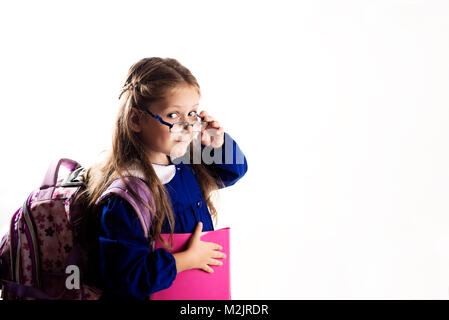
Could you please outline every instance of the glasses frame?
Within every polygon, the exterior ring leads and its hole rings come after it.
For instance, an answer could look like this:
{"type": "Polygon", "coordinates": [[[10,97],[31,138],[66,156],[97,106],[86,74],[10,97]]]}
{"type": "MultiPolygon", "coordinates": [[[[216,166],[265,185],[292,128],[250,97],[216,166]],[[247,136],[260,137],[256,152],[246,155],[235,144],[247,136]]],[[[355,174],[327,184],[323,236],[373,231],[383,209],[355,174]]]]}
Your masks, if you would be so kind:
{"type": "MultiPolygon", "coordinates": [[[[172,132],[171,130],[174,125],[179,124],[185,124],[185,126],[192,126],[192,129],[195,122],[191,123],[187,122],[176,122],[172,124],[163,120],[160,116],[156,114],[157,115],[154,114],[145,107],[138,105],[133,105],[137,108],[145,112],[157,120],[161,123],[169,127],[170,132],[172,132]]],[[[210,124],[210,121],[198,121],[196,122],[204,123],[210,124]]],[[[196,115],[197,117],[201,119],[201,118],[197,113],[196,115]]]]}

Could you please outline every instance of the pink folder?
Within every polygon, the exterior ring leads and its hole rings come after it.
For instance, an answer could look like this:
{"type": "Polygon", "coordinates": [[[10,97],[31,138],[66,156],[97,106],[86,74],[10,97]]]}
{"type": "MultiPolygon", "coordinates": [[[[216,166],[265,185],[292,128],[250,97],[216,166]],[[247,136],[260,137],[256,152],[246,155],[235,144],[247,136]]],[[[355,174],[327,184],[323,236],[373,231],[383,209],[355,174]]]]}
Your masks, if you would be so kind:
{"type": "MultiPolygon", "coordinates": [[[[226,253],[226,258],[217,260],[223,261],[223,265],[217,266],[209,266],[215,271],[211,274],[199,269],[186,270],[177,274],[175,279],[170,287],[164,290],[159,291],[151,295],[151,300],[231,300],[230,281],[230,228],[223,228],[218,230],[202,232],[201,239],[202,241],[218,243],[224,249],[219,251],[226,253]]],[[[186,250],[191,233],[185,234],[173,234],[173,249],[169,252],[174,253],[186,250]]],[[[170,234],[162,234],[164,240],[168,241],[170,234]]],[[[162,247],[158,240],[155,244],[155,249],[162,247]]]]}

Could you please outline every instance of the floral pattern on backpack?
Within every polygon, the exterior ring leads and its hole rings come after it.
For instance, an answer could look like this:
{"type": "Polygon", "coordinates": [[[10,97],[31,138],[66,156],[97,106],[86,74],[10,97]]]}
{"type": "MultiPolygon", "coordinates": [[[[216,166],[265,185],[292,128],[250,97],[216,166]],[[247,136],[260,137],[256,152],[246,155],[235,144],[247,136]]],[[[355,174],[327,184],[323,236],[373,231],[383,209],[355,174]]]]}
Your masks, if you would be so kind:
{"type": "Polygon", "coordinates": [[[84,272],[82,258],[85,254],[76,241],[74,223],[83,216],[82,208],[73,204],[77,194],[84,186],[80,178],[84,169],[75,161],[67,159],[61,159],[50,165],[41,187],[31,193],[21,208],[16,211],[12,218],[9,232],[5,235],[0,243],[0,282],[2,286],[2,299],[98,299],[101,294],[101,290],[86,285],[82,283],[84,272]],[[68,266],[79,268],[79,288],[76,284],[76,278],[72,286],[67,285],[69,275],[66,271],[68,266]],[[70,175],[65,179],[57,180],[61,164],[70,170],[70,175]]]}

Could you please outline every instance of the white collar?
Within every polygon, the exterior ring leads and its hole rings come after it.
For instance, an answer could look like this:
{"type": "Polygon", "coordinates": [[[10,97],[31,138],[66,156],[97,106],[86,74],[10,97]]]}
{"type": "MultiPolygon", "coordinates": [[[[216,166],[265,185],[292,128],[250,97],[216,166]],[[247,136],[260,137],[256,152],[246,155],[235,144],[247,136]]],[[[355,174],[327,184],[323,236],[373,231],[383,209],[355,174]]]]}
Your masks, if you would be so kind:
{"type": "MultiPolygon", "coordinates": [[[[174,164],[166,165],[156,164],[152,163],[154,169],[158,177],[162,184],[165,184],[172,180],[176,173],[176,168],[174,164]]],[[[136,177],[143,179],[145,179],[143,172],[137,164],[133,164],[135,165],[131,165],[128,169],[129,174],[136,177]]]]}

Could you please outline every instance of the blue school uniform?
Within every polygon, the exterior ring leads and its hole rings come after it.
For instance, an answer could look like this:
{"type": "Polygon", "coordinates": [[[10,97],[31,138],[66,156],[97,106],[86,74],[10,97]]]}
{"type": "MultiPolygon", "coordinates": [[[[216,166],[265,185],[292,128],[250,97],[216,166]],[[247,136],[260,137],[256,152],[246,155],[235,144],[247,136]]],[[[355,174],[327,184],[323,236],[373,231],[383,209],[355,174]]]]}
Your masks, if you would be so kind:
{"type": "MultiPolygon", "coordinates": [[[[149,242],[145,237],[137,216],[130,204],[118,196],[113,195],[106,199],[104,203],[99,209],[98,235],[97,239],[98,251],[96,258],[100,281],[98,285],[104,289],[102,299],[146,299],[150,294],[170,287],[176,276],[177,272],[174,256],[162,247],[150,252],[149,242]]],[[[176,164],[172,163],[167,166],[153,165],[171,200],[175,220],[174,233],[192,233],[198,222],[203,222],[203,231],[210,231],[214,230],[212,219],[199,185],[192,168],[188,163],[182,163],[176,164]]],[[[235,141],[231,138],[229,134],[225,133],[225,143],[218,150],[222,149],[222,163],[213,163],[208,165],[220,178],[226,187],[230,186],[237,182],[247,171],[247,165],[246,158],[235,141]]],[[[170,228],[166,219],[162,228],[162,233],[170,233],[170,228]]]]}

